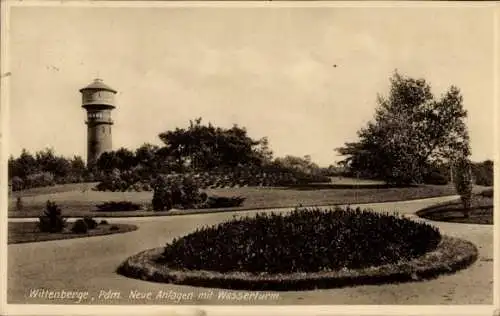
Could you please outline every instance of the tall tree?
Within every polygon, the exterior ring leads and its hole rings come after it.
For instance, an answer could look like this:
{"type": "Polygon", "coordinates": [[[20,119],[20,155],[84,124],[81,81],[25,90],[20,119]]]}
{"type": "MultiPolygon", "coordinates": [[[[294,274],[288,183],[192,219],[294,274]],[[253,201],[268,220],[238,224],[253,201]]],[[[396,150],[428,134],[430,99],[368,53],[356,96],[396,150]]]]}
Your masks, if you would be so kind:
{"type": "Polygon", "coordinates": [[[46,148],[46,149],[39,151],[35,155],[38,167],[42,172],[47,172],[53,174],[58,180],[67,176],[71,173],[71,161],[63,156],[59,156],[55,154],[53,148],[46,148]]]}
{"type": "Polygon", "coordinates": [[[117,169],[121,171],[129,170],[137,165],[137,161],[134,152],[128,149],[124,148],[120,148],[115,151],[105,152],[101,155],[97,161],[96,165],[99,170],[107,172],[111,172],[113,169],[117,169]]]}
{"type": "Polygon", "coordinates": [[[393,184],[401,184],[420,183],[430,164],[449,160],[458,154],[468,157],[470,153],[468,132],[464,120],[467,114],[463,106],[463,100],[458,88],[453,86],[438,100],[432,95],[430,85],[423,79],[415,79],[403,76],[396,72],[390,80],[391,86],[388,98],[379,96],[374,120],[358,132],[359,142],[349,143],[336,150],[342,155],[347,156],[343,163],[353,172],[365,176],[379,178],[393,184]]]}
{"type": "Polygon", "coordinates": [[[261,157],[258,152],[258,147],[262,141],[255,141],[247,135],[247,130],[236,125],[229,129],[215,127],[211,124],[205,125],[201,123],[201,117],[191,122],[188,128],[178,128],[172,131],[167,131],[159,135],[160,139],[164,142],[165,146],[160,151],[164,157],[170,156],[175,158],[179,166],[189,165],[192,169],[204,170],[221,167],[235,167],[239,165],[252,165],[261,163],[261,157]]]}
{"type": "Polygon", "coordinates": [[[71,160],[70,162],[72,171],[75,174],[82,175],[84,174],[86,170],[85,163],[82,157],[81,156],[77,156],[75,155],[71,160]]]}
{"type": "Polygon", "coordinates": [[[33,155],[27,151],[28,150],[23,149],[21,155],[15,160],[12,156],[9,160],[9,177],[17,176],[21,178],[25,178],[29,175],[39,171],[39,169],[37,161],[33,155]]]}
{"type": "Polygon", "coordinates": [[[273,152],[270,147],[269,141],[267,137],[262,137],[264,138],[261,138],[257,147],[256,152],[258,156],[258,159],[260,159],[264,165],[268,165],[272,162],[273,156],[273,152]]]}
{"type": "Polygon", "coordinates": [[[157,153],[159,149],[159,146],[147,143],[145,143],[135,150],[135,155],[137,163],[142,165],[147,168],[151,170],[157,170],[158,165],[156,161],[157,157],[157,153]]]}

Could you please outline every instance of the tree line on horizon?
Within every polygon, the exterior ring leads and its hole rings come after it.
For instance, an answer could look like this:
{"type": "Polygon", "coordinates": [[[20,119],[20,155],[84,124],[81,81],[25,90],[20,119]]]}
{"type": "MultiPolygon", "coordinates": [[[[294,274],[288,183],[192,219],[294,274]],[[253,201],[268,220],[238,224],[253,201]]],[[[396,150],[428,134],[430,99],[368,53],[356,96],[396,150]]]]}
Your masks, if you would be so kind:
{"type": "Polygon", "coordinates": [[[160,146],[146,143],[134,150],[123,148],[103,153],[94,165],[86,166],[81,156],[75,156],[70,159],[55,154],[53,149],[47,149],[36,152],[34,156],[24,149],[17,159],[11,156],[9,160],[9,177],[13,190],[18,190],[41,186],[68,183],[100,181],[114,172],[123,173],[133,173],[136,178],[152,178],[159,174],[216,171],[224,172],[229,170],[240,169],[255,171],[264,169],[287,172],[293,172],[313,176],[320,176],[327,170],[320,167],[312,161],[310,156],[299,157],[290,155],[274,158],[266,137],[256,140],[248,136],[245,128],[235,125],[230,128],[215,127],[211,123],[203,124],[201,117],[189,122],[188,128],[178,128],[158,134],[164,145],[160,146]]]}
{"type": "Polygon", "coordinates": [[[467,113],[463,106],[463,99],[459,89],[453,85],[440,99],[431,94],[431,87],[425,80],[406,77],[395,72],[390,79],[390,91],[388,97],[378,96],[375,118],[358,131],[358,141],[347,143],[336,151],[346,158],[337,165],[321,168],[307,155],[303,157],[290,156],[274,157],[267,137],[256,139],[251,138],[244,127],[235,125],[229,129],[203,123],[201,118],[190,121],[187,128],[177,128],[163,132],[158,135],[163,144],[159,146],[146,143],[134,150],[123,148],[103,153],[94,165],[87,166],[79,155],[69,158],[58,155],[51,149],[45,149],[32,154],[25,150],[16,158],[11,156],[8,163],[8,174],[13,190],[18,190],[54,184],[98,181],[114,171],[125,172],[133,171],[138,177],[151,177],[157,174],[213,171],[234,169],[292,171],[301,174],[319,176],[347,176],[381,180],[396,186],[426,183],[445,184],[451,180],[453,170],[459,171],[459,166],[470,168],[477,185],[493,186],[493,160],[476,163],[470,162],[470,148],[468,132],[465,120],[467,113]]]}

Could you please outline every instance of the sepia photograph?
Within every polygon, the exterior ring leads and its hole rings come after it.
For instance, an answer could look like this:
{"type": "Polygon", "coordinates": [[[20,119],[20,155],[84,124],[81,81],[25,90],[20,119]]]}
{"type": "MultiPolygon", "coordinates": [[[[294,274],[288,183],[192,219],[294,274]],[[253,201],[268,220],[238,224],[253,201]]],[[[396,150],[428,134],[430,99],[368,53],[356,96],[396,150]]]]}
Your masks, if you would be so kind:
{"type": "Polygon", "coordinates": [[[4,290],[3,315],[37,315],[42,309],[50,314],[68,308],[64,314],[91,314],[86,308],[176,308],[233,307],[264,307],[262,314],[273,313],[271,307],[289,307],[288,316],[297,308],[365,306],[415,308],[435,306],[435,314],[452,306],[457,314],[469,305],[474,314],[494,315],[496,300],[494,240],[494,166],[497,155],[497,125],[498,50],[494,4],[422,3],[413,5],[313,2],[98,2],[7,1],[2,3],[2,179],[4,290]]]}

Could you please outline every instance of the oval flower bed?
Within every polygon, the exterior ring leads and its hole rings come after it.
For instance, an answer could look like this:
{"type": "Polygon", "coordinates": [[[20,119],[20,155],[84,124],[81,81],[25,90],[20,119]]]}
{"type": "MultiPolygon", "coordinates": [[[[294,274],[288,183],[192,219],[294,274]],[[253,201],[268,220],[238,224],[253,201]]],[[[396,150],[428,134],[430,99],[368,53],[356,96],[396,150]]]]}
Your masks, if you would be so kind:
{"type": "Polygon", "coordinates": [[[472,243],[453,238],[442,236],[436,228],[424,223],[419,223],[397,216],[353,209],[336,209],[324,212],[318,209],[298,210],[286,215],[264,214],[230,221],[211,227],[203,228],[172,242],[165,247],[145,251],[129,258],[118,268],[118,272],[126,276],[152,281],[211,287],[254,290],[300,290],[351,285],[409,281],[432,277],[442,273],[451,272],[467,266],[477,259],[477,249],[472,243]]]}
{"type": "Polygon", "coordinates": [[[431,206],[418,211],[416,214],[420,217],[435,221],[452,222],[456,223],[471,224],[494,225],[494,208],[493,189],[491,188],[472,196],[472,206],[469,212],[469,216],[465,217],[463,206],[459,199],[431,206]]]}

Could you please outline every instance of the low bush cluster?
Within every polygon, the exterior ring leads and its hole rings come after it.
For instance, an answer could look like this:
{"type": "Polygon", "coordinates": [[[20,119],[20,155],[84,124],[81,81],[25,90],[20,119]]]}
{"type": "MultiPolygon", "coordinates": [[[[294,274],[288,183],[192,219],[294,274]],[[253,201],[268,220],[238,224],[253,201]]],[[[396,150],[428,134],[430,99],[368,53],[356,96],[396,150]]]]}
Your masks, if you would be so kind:
{"type": "Polygon", "coordinates": [[[476,163],[472,165],[472,170],[473,176],[475,180],[475,184],[483,186],[493,186],[494,182],[493,161],[489,160],[487,160],[481,163],[476,163]]]}
{"type": "Polygon", "coordinates": [[[160,176],[155,180],[154,192],[152,202],[152,206],[155,211],[169,210],[173,208],[193,208],[197,205],[204,203],[207,197],[205,193],[202,194],[196,182],[189,177],[185,177],[181,179],[169,177],[164,177],[160,176]]]}
{"type": "Polygon", "coordinates": [[[83,219],[83,220],[87,225],[88,229],[95,229],[97,227],[98,223],[92,217],[88,216],[84,216],[83,219]]]}
{"type": "Polygon", "coordinates": [[[71,229],[72,232],[78,234],[80,234],[87,233],[89,228],[86,221],[82,219],[79,219],[75,221],[71,229]]]}
{"type": "Polygon", "coordinates": [[[245,199],[245,197],[239,196],[231,197],[213,196],[209,196],[203,204],[198,207],[199,208],[203,209],[208,208],[220,208],[237,207],[242,205],[245,199]]]}
{"type": "Polygon", "coordinates": [[[70,175],[63,177],[54,177],[53,173],[47,172],[41,172],[28,175],[24,178],[17,176],[13,176],[9,181],[12,191],[18,191],[25,190],[33,188],[51,186],[58,184],[80,183],[85,182],[93,182],[95,179],[89,175],[84,176],[78,175],[79,176],[70,175]]]}
{"type": "Polygon", "coordinates": [[[10,181],[11,186],[13,191],[17,191],[36,187],[47,186],[51,186],[56,184],[53,173],[48,172],[39,172],[27,175],[24,179],[20,177],[16,176],[12,177],[10,181]]]}
{"type": "Polygon", "coordinates": [[[241,205],[245,199],[244,197],[229,197],[207,196],[206,192],[201,192],[197,182],[187,175],[181,178],[175,177],[164,177],[160,176],[155,182],[152,204],[153,210],[158,211],[162,211],[169,210],[173,208],[182,209],[192,209],[215,208],[233,207],[241,205]]]}
{"type": "Polygon", "coordinates": [[[493,186],[494,180],[493,175],[481,173],[478,173],[475,177],[475,183],[476,185],[485,186],[493,186]]]}
{"type": "Polygon", "coordinates": [[[332,210],[308,209],[297,209],[287,215],[270,213],[258,214],[254,217],[236,219],[211,227],[203,228],[167,244],[159,261],[174,269],[205,270],[223,272],[279,273],[328,271],[346,268],[355,269],[393,263],[419,256],[436,248],[441,239],[440,231],[426,223],[419,223],[394,215],[377,213],[366,210],[349,208],[345,209],[337,208],[332,210]]]}
{"type": "Polygon", "coordinates": [[[110,202],[105,202],[96,206],[98,211],[109,212],[116,212],[131,211],[135,211],[141,209],[141,205],[139,204],[127,201],[122,201],[114,202],[116,201],[112,201],[110,202]]]}
{"type": "MultiPolygon", "coordinates": [[[[295,171],[289,171],[277,169],[263,168],[259,169],[255,168],[240,168],[213,170],[209,172],[201,172],[173,173],[162,175],[170,181],[181,181],[187,177],[191,179],[200,189],[215,188],[221,188],[251,186],[286,186],[299,184],[318,183],[330,182],[330,178],[323,175],[308,174],[295,171]]],[[[156,179],[141,175],[133,170],[121,171],[114,169],[113,171],[104,176],[95,189],[99,191],[150,191],[154,189],[156,179]]]]}
{"type": "MultiPolygon", "coordinates": [[[[88,216],[84,216],[84,217],[75,221],[71,229],[72,232],[75,233],[80,234],[89,232],[87,231],[89,230],[96,229],[98,225],[97,221],[92,218],[92,217],[88,216]]],[[[103,224],[102,221],[101,224],[103,224]]]]}
{"type": "Polygon", "coordinates": [[[151,179],[142,179],[139,173],[133,170],[129,170],[121,171],[117,169],[113,169],[112,171],[103,175],[100,183],[96,186],[96,190],[101,191],[123,192],[128,191],[150,191],[151,187],[149,183],[151,179]]]}
{"type": "Polygon", "coordinates": [[[424,179],[423,179],[425,184],[438,185],[445,185],[449,183],[449,179],[447,175],[437,171],[433,171],[424,175],[424,179]]]}
{"type": "MultiPolygon", "coordinates": [[[[39,217],[38,226],[41,232],[56,233],[63,232],[67,225],[67,221],[62,215],[62,211],[56,203],[49,200],[46,203],[46,208],[43,215],[39,217]]],[[[92,217],[88,216],[84,216],[83,218],[75,221],[71,227],[71,231],[74,233],[86,233],[89,229],[93,229],[97,228],[98,224],[92,217]]]]}

